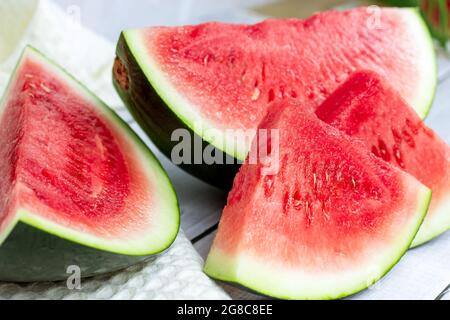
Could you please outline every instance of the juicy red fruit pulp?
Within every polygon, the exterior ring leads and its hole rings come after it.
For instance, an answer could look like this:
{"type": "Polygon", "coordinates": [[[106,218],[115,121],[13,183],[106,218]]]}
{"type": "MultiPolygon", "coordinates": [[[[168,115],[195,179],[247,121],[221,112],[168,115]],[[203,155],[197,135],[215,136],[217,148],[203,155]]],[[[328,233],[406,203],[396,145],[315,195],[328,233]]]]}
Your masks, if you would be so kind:
{"type": "Polygon", "coordinates": [[[300,111],[299,106],[292,105],[286,108],[273,106],[272,111],[260,126],[263,128],[280,130],[280,171],[273,175],[260,174],[265,166],[245,163],[237,177],[224,212],[215,244],[225,254],[232,255],[244,252],[268,261],[279,261],[284,267],[313,272],[322,271],[331,272],[366,263],[377,249],[396,237],[398,232],[407,225],[409,219],[416,211],[416,203],[412,189],[418,182],[366,152],[362,144],[349,138],[323,123],[313,116],[300,111]],[[411,186],[405,185],[405,179],[411,182],[411,186]]]}
{"type": "Polygon", "coordinates": [[[437,215],[447,211],[447,215],[450,215],[450,211],[446,208],[450,190],[450,148],[439,136],[424,124],[414,111],[393,88],[378,75],[372,72],[364,71],[355,74],[326,100],[317,110],[317,117],[345,133],[362,141],[373,154],[411,174],[433,191],[433,197],[428,215],[425,221],[425,226],[437,215]]]}
{"type": "MultiPolygon", "coordinates": [[[[122,231],[116,229],[127,216],[126,210],[131,208],[130,199],[149,199],[149,191],[144,191],[146,184],[139,176],[139,172],[133,168],[133,150],[127,147],[122,139],[118,138],[114,128],[100,117],[92,102],[69,86],[54,72],[47,70],[32,58],[26,58],[17,71],[17,76],[10,89],[10,99],[5,104],[1,120],[0,139],[6,147],[0,151],[1,167],[0,189],[3,199],[10,199],[0,207],[2,217],[0,221],[7,220],[17,206],[23,207],[56,222],[82,230],[106,236],[122,231]],[[131,194],[134,187],[137,194],[131,194]]],[[[123,221],[123,225],[127,227],[127,222],[123,221]]]]}
{"type": "Polygon", "coordinates": [[[218,128],[255,128],[266,114],[268,105],[273,101],[288,98],[297,99],[301,105],[317,106],[355,71],[362,68],[371,69],[389,77],[406,99],[415,100],[416,90],[414,81],[409,82],[404,79],[417,79],[422,70],[413,62],[424,48],[415,49],[413,42],[407,40],[411,35],[410,17],[401,10],[381,9],[373,27],[374,16],[366,7],[342,12],[335,11],[323,12],[305,20],[269,20],[253,25],[234,25],[213,23],[175,28],[150,28],[141,33],[151,55],[171,82],[202,116],[218,128]]]}

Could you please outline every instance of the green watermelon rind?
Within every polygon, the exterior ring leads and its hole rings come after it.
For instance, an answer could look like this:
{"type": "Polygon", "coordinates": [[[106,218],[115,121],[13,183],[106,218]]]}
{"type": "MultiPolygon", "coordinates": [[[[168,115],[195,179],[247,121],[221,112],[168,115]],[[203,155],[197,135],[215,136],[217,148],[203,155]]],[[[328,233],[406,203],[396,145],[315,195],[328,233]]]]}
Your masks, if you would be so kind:
{"type": "Polygon", "coordinates": [[[205,123],[202,119],[202,115],[193,111],[189,101],[184,98],[181,93],[174,88],[158,66],[157,62],[153,60],[149,54],[144,42],[141,37],[140,30],[130,30],[123,33],[124,38],[132,54],[156,93],[165,105],[174,112],[175,116],[191,130],[208,142],[229,155],[236,155],[237,160],[244,161],[247,155],[248,151],[243,144],[238,144],[241,148],[237,151],[234,144],[227,143],[223,135],[216,135],[214,141],[206,139],[204,133],[205,131],[214,130],[214,126],[205,123]],[[203,131],[198,131],[200,126],[203,131]],[[194,124],[202,122],[197,126],[194,124]]]}
{"type": "MultiPolygon", "coordinates": [[[[172,111],[174,115],[184,125],[208,142],[224,152],[240,161],[244,161],[247,155],[248,151],[244,145],[235,147],[235,144],[229,141],[223,136],[216,136],[214,141],[207,139],[211,137],[202,135],[204,131],[214,129],[214,126],[207,123],[198,112],[194,111],[190,104],[182,94],[176,90],[149,53],[144,40],[142,38],[141,30],[137,29],[123,32],[123,38],[132,55],[158,97],[165,106],[172,111]],[[197,125],[200,121],[203,131],[199,132],[197,125]],[[242,148],[236,150],[237,147],[242,148]]],[[[418,9],[414,8],[400,9],[404,12],[408,12],[411,23],[411,27],[416,29],[416,41],[423,43],[419,46],[424,49],[423,66],[420,70],[425,70],[428,74],[422,78],[424,84],[417,86],[423,90],[423,94],[419,94],[420,100],[413,104],[413,106],[422,119],[426,117],[432,105],[437,87],[437,65],[433,42],[431,35],[418,9]]]]}
{"type": "Polygon", "coordinates": [[[64,79],[84,97],[95,105],[99,115],[107,117],[110,124],[114,124],[118,130],[124,134],[136,148],[137,153],[142,157],[140,164],[146,164],[148,169],[157,179],[158,200],[165,212],[158,212],[158,216],[162,218],[160,228],[149,230],[148,239],[143,237],[129,241],[125,239],[109,240],[85,234],[80,231],[76,231],[68,227],[64,227],[19,207],[13,220],[0,236],[0,244],[7,240],[8,235],[12,232],[16,225],[20,222],[63,239],[85,246],[114,254],[132,256],[146,256],[155,255],[165,251],[175,240],[180,228],[180,214],[177,196],[168,177],[160,163],[148,148],[127,124],[111,109],[83,85],[62,68],[56,65],[36,49],[28,46],[24,51],[14,71],[0,104],[0,117],[10,88],[15,79],[17,69],[25,57],[29,55],[43,63],[49,68],[64,79]]]}
{"type": "MultiPolygon", "coordinates": [[[[342,288],[338,287],[329,288],[329,282],[325,282],[322,286],[319,281],[310,281],[310,285],[305,287],[300,287],[301,284],[297,283],[293,277],[288,275],[289,271],[283,269],[282,263],[274,265],[273,269],[265,267],[272,262],[266,261],[259,262],[254,261],[250,258],[246,261],[242,262],[245,256],[231,258],[219,251],[211,250],[204,267],[204,272],[212,278],[218,280],[244,286],[255,292],[268,296],[282,299],[301,300],[325,300],[338,299],[353,295],[368,288],[387,274],[400,260],[408,250],[424,219],[428,210],[432,196],[431,190],[421,184],[418,191],[418,207],[415,215],[416,219],[412,219],[411,226],[405,233],[398,236],[398,240],[399,244],[392,254],[387,254],[384,260],[383,266],[378,269],[383,272],[376,272],[371,279],[366,279],[349,287],[345,287],[345,280],[342,288]],[[279,285],[284,282],[287,286],[279,285]]],[[[358,270],[349,270],[347,273],[353,277],[358,270]]],[[[337,279],[342,280],[340,275],[332,275],[333,280],[337,279]]],[[[304,279],[308,279],[312,275],[304,274],[304,279]]]]}
{"type": "MultiPolygon", "coordinates": [[[[117,56],[125,67],[128,73],[134,75],[130,77],[129,90],[124,90],[113,75],[113,84],[129,111],[137,122],[160,150],[169,158],[171,157],[171,152],[178,142],[172,141],[172,134],[175,130],[182,129],[188,131],[193,142],[198,139],[203,142],[203,150],[211,146],[198,135],[169,108],[154,87],[148,80],[129,45],[130,41],[126,40],[126,31],[120,37],[117,46],[117,56]]],[[[230,190],[234,178],[240,167],[240,163],[227,156],[227,165],[216,164],[210,165],[201,165],[195,164],[195,155],[191,154],[191,163],[183,163],[179,165],[182,169],[196,177],[208,183],[221,189],[230,190]],[[233,164],[228,164],[231,159],[233,164]]],[[[215,152],[223,152],[215,147],[215,152]]],[[[195,146],[190,145],[193,151],[195,146]]]]}

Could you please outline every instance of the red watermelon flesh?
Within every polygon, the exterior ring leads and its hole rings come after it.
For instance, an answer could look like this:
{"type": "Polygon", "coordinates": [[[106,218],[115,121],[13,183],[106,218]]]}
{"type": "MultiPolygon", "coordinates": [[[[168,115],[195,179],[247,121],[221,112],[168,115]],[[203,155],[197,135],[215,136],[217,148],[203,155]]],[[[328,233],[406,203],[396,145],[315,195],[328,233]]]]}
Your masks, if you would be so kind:
{"type": "MultiPolygon", "coordinates": [[[[268,105],[273,101],[288,97],[296,99],[303,105],[318,105],[354,72],[362,68],[375,71],[389,78],[394,86],[422,117],[426,115],[433,99],[436,81],[436,69],[433,48],[428,32],[417,11],[412,9],[381,9],[375,13],[367,8],[359,8],[348,11],[330,11],[317,14],[307,20],[269,20],[253,25],[235,25],[220,23],[210,23],[193,26],[177,27],[155,27],[124,32],[124,36],[133,55],[160,97],[194,132],[200,123],[203,129],[255,129],[266,114],[268,105]]],[[[210,143],[244,161],[250,146],[235,151],[233,141],[221,141],[217,138],[210,143]]]]}
{"type": "MultiPolygon", "coordinates": [[[[206,273],[217,279],[238,283],[268,295],[282,298],[309,299],[336,298],[352,294],[367,287],[386,273],[400,258],[410,245],[425,215],[430,199],[430,191],[413,177],[367,152],[365,145],[321,121],[313,115],[304,113],[301,106],[284,102],[272,107],[271,111],[261,124],[260,129],[276,129],[279,133],[279,158],[271,151],[269,162],[279,161],[279,172],[273,175],[262,174],[267,165],[245,163],[236,178],[220,223],[218,233],[205,266],[206,273]]],[[[255,142],[251,155],[259,147],[255,142]]],[[[268,150],[275,150],[274,145],[268,150]]]]}
{"type": "Polygon", "coordinates": [[[0,108],[0,140],[4,147],[0,149],[0,242],[6,238],[16,222],[20,221],[61,237],[86,245],[118,253],[142,255],[165,250],[163,246],[173,241],[178,227],[176,198],[170,188],[160,185],[170,185],[158,162],[123,122],[114,114],[75,81],[36,51],[29,48],[25,52],[15,72],[0,108]]]}
{"type": "Polygon", "coordinates": [[[354,75],[324,102],[317,110],[318,117],[329,124],[351,136],[361,139],[375,155],[413,175],[424,184],[431,188],[433,192],[433,199],[426,219],[413,244],[419,245],[450,229],[450,148],[439,136],[424,124],[414,111],[391,86],[376,74],[372,72],[359,72],[354,75]]]}

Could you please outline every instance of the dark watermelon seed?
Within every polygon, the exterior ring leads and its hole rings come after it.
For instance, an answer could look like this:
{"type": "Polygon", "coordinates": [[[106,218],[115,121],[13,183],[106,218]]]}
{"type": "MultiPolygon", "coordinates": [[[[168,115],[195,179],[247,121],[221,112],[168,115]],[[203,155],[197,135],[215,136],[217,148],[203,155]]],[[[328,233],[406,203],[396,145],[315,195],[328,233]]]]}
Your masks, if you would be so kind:
{"type": "Polygon", "coordinates": [[[388,150],[387,146],[383,140],[379,139],[379,149],[381,158],[388,162],[390,161],[391,157],[388,151],[388,150]]]}
{"type": "Polygon", "coordinates": [[[266,197],[269,197],[273,195],[274,190],[273,185],[274,187],[274,176],[270,175],[271,176],[265,176],[264,181],[264,192],[266,197]]]}
{"type": "Polygon", "coordinates": [[[414,135],[417,135],[419,131],[419,126],[416,124],[411,120],[410,119],[406,119],[406,126],[412,131],[414,135]]]}
{"type": "Polygon", "coordinates": [[[283,213],[286,214],[287,214],[290,208],[291,203],[291,197],[289,192],[286,192],[283,199],[283,213]]]}
{"type": "Polygon", "coordinates": [[[313,213],[311,204],[307,201],[305,205],[306,215],[306,223],[308,227],[312,225],[313,219],[313,213]]]}
{"type": "Polygon", "coordinates": [[[409,132],[405,129],[404,129],[402,133],[403,133],[404,140],[411,148],[415,148],[415,143],[414,139],[409,132]]]}
{"type": "Polygon", "coordinates": [[[302,204],[302,198],[300,193],[298,190],[294,193],[293,200],[293,207],[297,210],[301,210],[302,204]]]}
{"type": "Polygon", "coordinates": [[[269,103],[274,101],[275,99],[275,93],[274,89],[270,89],[268,95],[268,101],[269,103]]]}
{"type": "Polygon", "coordinates": [[[394,128],[393,127],[392,132],[393,136],[396,143],[400,144],[402,141],[402,137],[400,133],[394,128]]]}
{"type": "Polygon", "coordinates": [[[397,163],[401,168],[405,168],[405,165],[403,161],[400,149],[401,148],[397,145],[395,145],[393,149],[394,157],[395,158],[397,163]]]}
{"type": "Polygon", "coordinates": [[[380,155],[377,147],[376,146],[372,146],[372,150],[371,150],[374,155],[378,157],[380,157],[380,155]]]}

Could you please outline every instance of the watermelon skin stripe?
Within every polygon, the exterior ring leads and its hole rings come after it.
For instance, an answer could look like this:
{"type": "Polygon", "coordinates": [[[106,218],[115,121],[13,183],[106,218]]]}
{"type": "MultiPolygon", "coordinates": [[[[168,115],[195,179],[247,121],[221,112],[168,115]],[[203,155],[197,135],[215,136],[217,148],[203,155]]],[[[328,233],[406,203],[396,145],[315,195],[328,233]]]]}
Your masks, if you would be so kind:
{"type": "MultiPolygon", "coordinates": [[[[114,133],[120,132],[130,152],[136,152],[136,165],[142,168],[146,178],[155,177],[159,180],[150,182],[156,186],[153,191],[158,200],[156,209],[160,212],[153,216],[156,222],[152,231],[150,228],[137,237],[130,237],[130,239],[110,238],[87,232],[53,221],[37,212],[33,212],[33,204],[20,202],[22,198],[16,199],[17,203],[9,214],[9,218],[3,221],[0,234],[0,281],[28,282],[43,281],[55,281],[67,279],[67,266],[74,265],[80,267],[82,278],[116,271],[130,266],[166,251],[176,239],[180,226],[180,217],[178,201],[172,185],[162,166],[144,143],[119,116],[77,81],[34,48],[27,46],[13,74],[17,76],[17,71],[24,59],[31,59],[40,63],[56,75],[95,107],[98,115],[114,128],[114,133]],[[161,224],[162,228],[157,228],[157,223],[161,224]]],[[[16,79],[12,77],[0,107],[0,118],[3,114],[5,101],[16,79]]]]}

